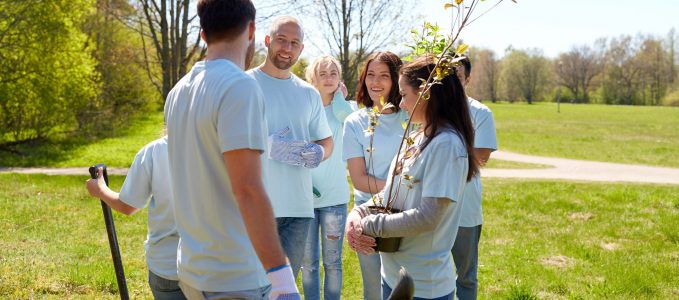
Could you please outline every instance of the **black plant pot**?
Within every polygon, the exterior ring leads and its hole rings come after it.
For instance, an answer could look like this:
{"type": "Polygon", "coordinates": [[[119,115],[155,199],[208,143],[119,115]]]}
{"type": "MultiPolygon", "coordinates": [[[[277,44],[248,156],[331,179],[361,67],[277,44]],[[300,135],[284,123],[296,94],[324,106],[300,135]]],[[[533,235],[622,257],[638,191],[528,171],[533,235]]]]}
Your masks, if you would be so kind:
{"type": "MultiPolygon", "coordinates": [[[[376,246],[372,248],[375,250],[375,251],[389,253],[397,252],[400,246],[401,241],[403,237],[388,237],[390,238],[375,237],[376,246]]],[[[385,207],[373,206],[368,206],[369,210],[371,214],[375,214],[384,213],[388,214],[399,213],[402,211],[392,208],[387,211],[385,207]]]]}

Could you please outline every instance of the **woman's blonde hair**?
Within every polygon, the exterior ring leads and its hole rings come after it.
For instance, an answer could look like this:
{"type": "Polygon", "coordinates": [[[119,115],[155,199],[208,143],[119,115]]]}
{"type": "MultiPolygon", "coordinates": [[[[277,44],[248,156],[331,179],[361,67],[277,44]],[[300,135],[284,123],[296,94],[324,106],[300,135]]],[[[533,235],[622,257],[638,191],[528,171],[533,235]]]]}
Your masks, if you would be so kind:
{"type": "Polygon", "coordinates": [[[321,64],[328,62],[334,64],[338,70],[338,76],[341,82],[342,74],[342,70],[341,66],[339,62],[335,57],[328,55],[321,55],[323,56],[316,57],[310,65],[308,65],[305,71],[305,75],[306,81],[316,87],[316,75],[321,64]]]}

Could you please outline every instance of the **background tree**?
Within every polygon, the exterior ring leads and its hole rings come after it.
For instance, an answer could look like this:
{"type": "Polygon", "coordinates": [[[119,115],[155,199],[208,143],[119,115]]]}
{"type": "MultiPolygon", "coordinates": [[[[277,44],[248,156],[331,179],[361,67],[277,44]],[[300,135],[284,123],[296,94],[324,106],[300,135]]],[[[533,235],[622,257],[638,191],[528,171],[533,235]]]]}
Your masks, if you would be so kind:
{"type": "Polygon", "coordinates": [[[610,39],[606,45],[605,60],[605,72],[602,84],[602,99],[605,104],[624,104],[631,105],[636,103],[637,96],[639,89],[639,78],[641,74],[638,62],[634,57],[640,48],[640,38],[634,39],[630,36],[622,36],[622,37],[610,39]]]}
{"type": "Polygon", "coordinates": [[[522,99],[526,101],[530,104],[534,101],[542,99],[544,91],[546,91],[550,76],[547,59],[542,55],[541,51],[536,49],[526,50],[519,50],[509,49],[509,51],[504,57],[501,65],[500,84],[503,97],[511,102],[517,99],[522,99]]]}
{"type": "Polygon", "coordinates": [[[137,6],[141,15],[138,20],[138,27],[143,39],[143,48],[146,54],[146,60],[149,76],[164,100],[170,90],[187,71],[190,64],[204,56],[206,48],[200,46],[199,26],[193,22],[198,20],[195,14],[195,2],[190,0],[137,0],[137,6]],[[155,65],[160,65],[161,79],[154,77],[152,70],[155,65]],[[151,51],[147,42],[147,38],[155,51],[151,51]]]}
{"type": "Polygon", "coordinates": [[[600,54],[596,52],[587,45],[574,47],[568,52],[560,54],[554,63],[554,69],[558,84],[563,86],[569,89],[574,97],[575,102],[589,102],[589,93],[593,79],[603,71],[603,62],[600,54]]]}
{"type": "MultiPolygon", "coordinates": [[[[110,130],[125,125],[130,118],[153,109],[161,107],[161,98],[148,78],[144,60],[144,53],[140,36],[137,31],[133,29],[136,13],[135,8],[125,0],[95,0],[95,11],[88,19],[83,29],[88,38],[88,43],[92,49],[92,55],[97,62],[96,69],[100,75],[101,85],[99,95],[95,100],[88,102],[86,109],[78,115],[79,128],[95,133],[110,130]]],[[[158,73],[155,67],[154,73],[158,73]]]]}
{"type": "Polygon", "coordinates": [[[498,82],[500,71],[499,62],[494,51],[487,49],[476,49],[472,48],[469,53],[470,59],[472,66],[471,79],[467,89],[470,96],[478,98],[480,100],[489,100],[493,102],[496,102],[498,98],[498,82]]]}
{"type": "Polygon", "coordinates": [[[380,50],[393,43],[393,39],[400,33],[406,32],[408,28],[412,27],[409,11],[413,1],[365,0],[312,0],[307,7],[310,15],[316,16],[325,39],[325,43],[331,54],[339,60],[343,71],[343,80],[347,86],[350,94],[354,93],[360,65],[372,52],[380,50]]]}
{"type": "Polygon", "coordinates": [[[11,151],[10,146],[28,141],[45,138],[53,134],[72,131],[77,124],[76,117],[88,103],[96,97],[98,88],[98,78],[95,68],[95,60],[90,56],[86,42],[87,38],[80,30],[83,21],[91,11],[92,2],[87,0],[57,0],[49,1],[28,0],[24,1],[0,1],[0,76],[0,144],[0,148],[11,151]]]}

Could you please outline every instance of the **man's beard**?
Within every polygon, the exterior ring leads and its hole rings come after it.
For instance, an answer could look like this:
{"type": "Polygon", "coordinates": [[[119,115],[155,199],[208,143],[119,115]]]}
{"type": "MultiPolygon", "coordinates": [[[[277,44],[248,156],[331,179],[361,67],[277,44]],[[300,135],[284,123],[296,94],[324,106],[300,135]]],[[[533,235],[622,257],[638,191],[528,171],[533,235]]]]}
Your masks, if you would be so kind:
{"type": "Polygon", "coordinates": [[[244,69],[246,70],[250,69],[251,64],[253,60],[255,51],[255,39],[253,38],[249,45],[247,49],[244,65],[244,69]]]}
{"type": "Polygon", "coordinates": [[[272,62],[275,67],[281,70],[287,70],[289,69],[297,62],[298,58],[291,57],[291,60],[288,62],[286,62],[279,60],[277,55],[273,53],[272,52],[269,47],[268,56],[272,62]]]}

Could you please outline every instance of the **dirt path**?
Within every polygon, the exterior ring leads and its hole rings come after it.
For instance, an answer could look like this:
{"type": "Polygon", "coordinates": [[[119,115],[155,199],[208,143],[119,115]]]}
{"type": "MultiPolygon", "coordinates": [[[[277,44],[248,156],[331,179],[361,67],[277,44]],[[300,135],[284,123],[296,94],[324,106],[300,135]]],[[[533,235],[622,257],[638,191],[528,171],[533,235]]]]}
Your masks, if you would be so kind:
{"type": "Polygon", "coordinates": [[[487,177],[516,178],[545,179],[559,179],[588,181],[611,182],[624,182],[647,183],[670,184],[679,185],[679,168],[656,167],[640,165],[633,165],[568,159],[534,156],[501,151],[497,151],[492,154],[491,159],[496,159],[520,162],[541,164],[554,166],[553,168],[535,169],[482,169],[482,176],[487,177]]]}
{"type": "MultiPolygon", "coordinates": [[[[650,183],[679,185],[679,168],[669,168],[588,161],[527,155],[501,151],[493,152],[492,159],[549,165],[554,166],[553,168],[527,169],[482,169],[482,177],[541,179],[556,179],[585,181],[650,183]]],[[[0,173],[13,173],[59,175],[79,175],[88,176],[87,167],[73,168],[6,168],[0,167],[0,173]]],[[[127,174],[127,168],[108,168],[108,174],[123,175],[127,174]]]]}

